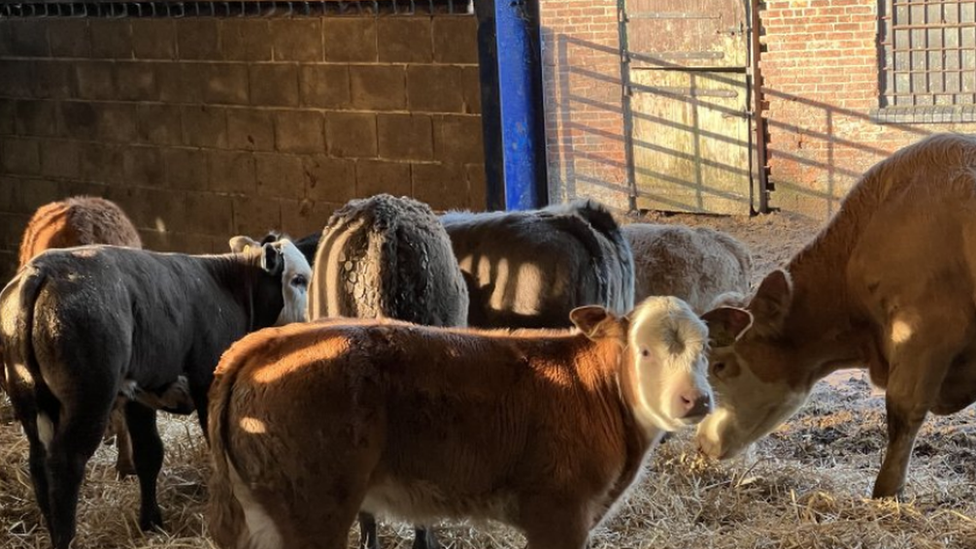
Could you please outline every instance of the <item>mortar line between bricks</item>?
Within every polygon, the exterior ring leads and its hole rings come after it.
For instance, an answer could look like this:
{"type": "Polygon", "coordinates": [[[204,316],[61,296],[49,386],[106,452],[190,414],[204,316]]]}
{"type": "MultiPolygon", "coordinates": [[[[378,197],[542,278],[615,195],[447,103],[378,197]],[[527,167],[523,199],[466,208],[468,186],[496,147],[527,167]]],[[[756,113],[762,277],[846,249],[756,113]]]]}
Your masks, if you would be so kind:
{"type": "Polygon", "coordinates": [[[453,111],[392,110],[376,110],[344,109],[298,106],[294,107],[215,103],[195,103],[137,100],[120,100],[65,98],[60,99],[0,96],[0,101],[77,103],[96,104],[110,104],[186,107],[202,107],[218,109],[255,111],[264,112],[291,112],[300,111],[305,112],[359,114],[421,115],[451,117],[481,117],[482,113],[473,113],[453,111]]]}
{"type": "Polygon", "coordinates": [[[435,61],[427,62],[357,61],[304,61],[282,60],[236,60],[216,59],[144,58],[95,57],[89,56],[69,57],[65,56],[51,57],[4,55],[0,59],[7,61],[25,61],[48,62],[68,61],[72,62],[85,61],[96,63],[108,63],[112,62],[129,63],[164,64],[210,64],[249,65],[279,65],[286,66],[290,65],[327,66],[388,66],[392,67],[425,66],[447,67],[451,66],[462,67],[478,67],[478,63],[439,62],[435,61]]]}

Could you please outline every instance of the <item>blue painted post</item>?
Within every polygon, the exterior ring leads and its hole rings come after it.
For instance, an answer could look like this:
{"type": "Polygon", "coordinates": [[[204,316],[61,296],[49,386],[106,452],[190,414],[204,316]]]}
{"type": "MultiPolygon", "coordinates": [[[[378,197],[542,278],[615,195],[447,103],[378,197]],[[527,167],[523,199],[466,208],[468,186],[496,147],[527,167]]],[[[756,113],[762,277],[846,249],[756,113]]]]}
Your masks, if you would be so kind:
{"type": "Polygon", "coordinates": [[[538,0],[475,0],[479,21],[479,40],[482,81],[482,96],[489,209],[526,210],[545,206],[548,196],[547,189],[539,30],[538,0]]]}

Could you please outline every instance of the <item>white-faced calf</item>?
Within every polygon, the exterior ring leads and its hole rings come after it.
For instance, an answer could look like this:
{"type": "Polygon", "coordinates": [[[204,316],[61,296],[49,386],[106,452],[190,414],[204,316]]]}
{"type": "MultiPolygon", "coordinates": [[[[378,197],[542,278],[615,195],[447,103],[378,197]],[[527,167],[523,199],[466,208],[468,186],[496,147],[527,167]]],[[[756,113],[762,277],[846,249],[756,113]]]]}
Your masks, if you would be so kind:
{"type": "Polygon", "coordinates": [[[597,305],[575,309],[570,316],[579,330],[515,332],[423,327],[395,321],[336,320],[264,330],[238,341],[223,356],[211,390],[210,433],[214,461],[209,518],[215,540],[223,548],[342,548],[359,509],[421,522],[443,517],[493,518],[523,530],[531,547],[584,548],[591,529],[605,518],[636,479],[644,459],[663,432],[698,422],[711,408],[711,392],[706,379],[706,327],[683,301],[671,297],[647,299],[628,316],[618,318],[597,305]]]}

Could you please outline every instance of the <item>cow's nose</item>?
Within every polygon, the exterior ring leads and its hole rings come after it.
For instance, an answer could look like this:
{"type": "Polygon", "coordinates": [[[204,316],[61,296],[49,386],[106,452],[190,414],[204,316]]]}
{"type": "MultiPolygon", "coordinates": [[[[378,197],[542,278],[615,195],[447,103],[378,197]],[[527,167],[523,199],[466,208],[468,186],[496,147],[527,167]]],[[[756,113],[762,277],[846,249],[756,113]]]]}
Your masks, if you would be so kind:
{"type": "Polygon", "coordinates": [[[685,411],[681,417],[683,419],[703,417],[711,411],[711,400],[710,395],[694,392],[679,395],[679,410],[685,411]]]}

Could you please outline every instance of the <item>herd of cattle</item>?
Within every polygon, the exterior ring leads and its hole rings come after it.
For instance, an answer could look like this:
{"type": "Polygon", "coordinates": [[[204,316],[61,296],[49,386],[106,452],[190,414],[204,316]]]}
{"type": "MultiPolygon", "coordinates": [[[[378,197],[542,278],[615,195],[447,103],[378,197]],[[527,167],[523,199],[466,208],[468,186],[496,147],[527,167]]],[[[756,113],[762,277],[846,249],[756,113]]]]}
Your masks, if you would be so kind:
{"type": "Polygon", "coordinates": [[[87,462],[108,432],[119,439],[119,475],[137,474],[141,491],[140,528],[163,527],[155,490],[164,450],[156,425],[157,411],[197,415],[213,456],[208,516],[212,537],[221,548],[341,548],[358,516],[364,548],[378,548],[374,515],[394,515],[417,524],[415,547],[437,547],[436,536],[423,525],[440,518],[487,517],[523,530],[531,549],[580,549],[637,479],[647,454],[665,433],[696,424],[699,447],[714,459],[732,458],[794,414],[816,382],[837,369],[868,366],[873,382],[886,389],[889,441],[873,495],[895,496],[903,489],[916,434],[928,413],[953,414],[976,399],[976,138],[942,133],[900,150],[864,174],[829,225],[782,269],[771,272],[748,297],[751,263],[745,247],[727,235],[706,229],[636,224],[621,227],[603,206],[588,200],[527,212],[436,214],[417,200],[382,195],[352,201],[332,215],[321,232],[293,241],[273,232],[260,240],[235,236],[226,255],[165,254],[141,250],[138,234],[119,207],[100,198],[78,197],[45,206],[32,217],[22,242],[19,271],[0,294],[0,382],[29,441],[30,478],[54,548],[67,549],[75,536],[76,508],[87,462]]]}

